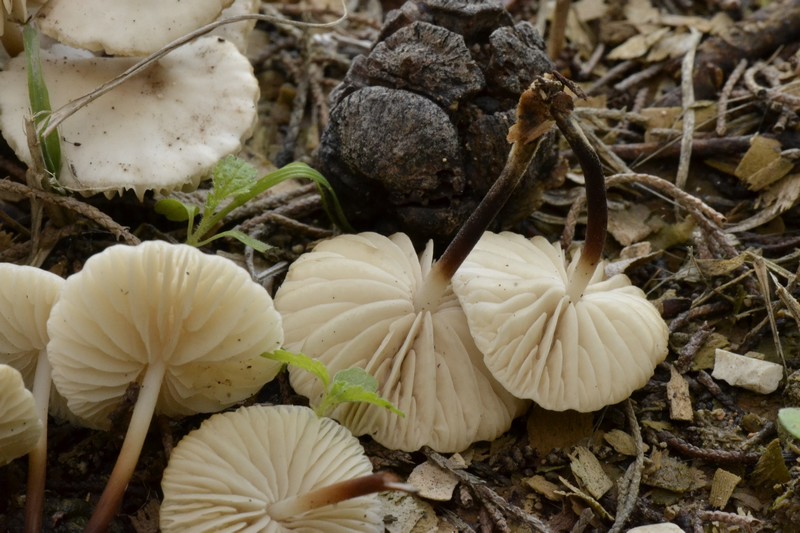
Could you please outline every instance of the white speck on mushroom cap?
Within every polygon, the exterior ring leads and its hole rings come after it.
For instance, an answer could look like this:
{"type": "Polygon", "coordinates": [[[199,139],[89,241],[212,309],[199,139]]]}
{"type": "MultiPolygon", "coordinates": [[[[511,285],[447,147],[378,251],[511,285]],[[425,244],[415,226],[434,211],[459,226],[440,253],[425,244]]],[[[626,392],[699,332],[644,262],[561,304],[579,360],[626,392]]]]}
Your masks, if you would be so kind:
{"type": "Polygon", "coordinates": [[[67,0],[50,0],[36,15],[37,23],[42,32],[60,42],[76,47],[97,52],[102,51],[109,55],[136,56],[145,56],[159,49],[170,42],[217,18],[223,9],[231,4],[233,0],[194,0],[190,1],[172,0],[82,0],[78,2],[67,0]]]}
{"type": "Polygon", "coordinates": [[[38,417],[34,398],[31,392],[26,389],[21,374],[16,369],[8,365],[0,364],[0,467],[16,458],[25,455],[33,449],[39,439],[43,429],[42,422],[38,417]]]}
{"type": "MultiPolygon", "coordinates": [[[[380,407],[363,404],[343,404],[332,415],[357,435],[368,434],[388,448],[411,451],[427,445],[440,452],[460,451],[477,441],[494,439],[508,429],[525,404],[511,396],[491,377],[469,333],[463,311],[449,287],[438,302],[415,302],[424,285],[432,263],[432,244],[419,258],[407,236],[399,233],[387,238],[373,233],[344,235],[325,241],[293,263],[276,296],[276,307],[283,316],[287,349],[301,352],[317,359],[327,366],[332,375],[341,370],[354,367],[364,368],[378,380],[380,394],[406,414],[400,417],[380,407]]],[[[322,392],[320,382],[307,373],[290,369],[292,387],[316,404],[322,392]]]]}
{"type": "Polygon", "coordinates": [[[645,385],[652,375],[656,365],[667,356],[668,329],[663,319],[641,290],[631,285],[627,276],[619,274],[603,281],[601,264],[578,302],[572,302],[568,295],[569,279],[577,263],[576,257],[567,268],[561,249],[541,237],[530,239],[508,232],[497,234],[486,232],[453,278],[453,288],[463,306],[475,342],[484,354],[486,364],[496,378],[516,397],[531,399],[544,408],[557,411],[570,409],[587,412],[624,400],[635,390],[645,385]]]}
{"type": "MultiPolygon", "coordinates": [[[[259,88],[250,63],[232,44],[217,37],[203,37],[173,51],[147,70],[81,109],[59,126],[63,165],[58,179],[65,188],[85,194],[103,193],[110,195],[130,188],[141,198],[148,189],[164,193],[177,189],[194,189],[221,158],[240,149],[243,140],[249,136],[255,123],[259,88]]],[[[136,63],[132,58],[86,57],[86,52],[59,46],[52,51],[42,50],[42,67],[54,109],[93,90],[136,63]]],[[[0,72],[0,130],[20,159],[31,165],[23,121],[29,112],[24,56],[11,59],[6,71],[0,72]]]]}
{"type": "Polygon", "coordinates": [[[269,504],[336,483],[372,473],[372,466],[359,442],[347,430],[330,419],[317,417],[310,409],[296,406],[252,406],[213,416],[179,442],[172,453],[162,481],[164,496],[160,511],[161,529],[166,533],[174,532],[261,531],[266,533],[294,531],[321,531],[336,533],[383,531],[383,515],[376,495],[358,497],[311,511],[280,523],[269,516],[269,504]]]}
{"type": "Polygon", "coordinates": [[[281,320],[268,293],[242,269],[229,260],[205,254],[190,246],[151,241],[137,246],[115,245],[91,257],[80,272],[68,278],[48,320],[48,354],[53,370],[53,380],[60,393],[67,398],[70,409],[95,427],[108,427],[108,416],[123,397],[130,383],[139,380],[149,365],[162,364],[167,368],[155,410],[168,416],[217,411],[251,396],[276,375],[281,365],[260,356],[281,347],[283,339],[281,320]]]}

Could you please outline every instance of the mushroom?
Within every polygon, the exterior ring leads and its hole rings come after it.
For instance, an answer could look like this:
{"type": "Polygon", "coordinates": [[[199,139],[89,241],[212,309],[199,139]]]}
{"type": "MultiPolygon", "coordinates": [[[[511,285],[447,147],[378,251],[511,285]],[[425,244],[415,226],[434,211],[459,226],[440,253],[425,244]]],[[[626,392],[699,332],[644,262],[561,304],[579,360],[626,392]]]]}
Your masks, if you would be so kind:
{"type": "Polygon", "coordinates": [[[194,0],[190,2],[178,0],[152,0],[146,1],[114,0],[84,0],[78,3],[65,0],[50,0],[36,15],[37,22],[42,32],[60,42],[78,48],[120,56],[145,56],[187,33],[217,18],[224,8],[228,7],[234,0],[194,0]]]}
{"type": "Polygon", "coordinates": [[[453,278],[453,288],[463,308],[476,344],[485,356],[486,365],[503,386],[517,397],[530,399],[546,409],[558,411],[571,410],[587,412],[624,400],[635,390],[646,384],[658,363],[666,358],[668,333],[664,320],[639,288],[632,286],[626,275],[619,274],[605,280],[601,263],[583,291],[576,290],[581,282],[578,270],[579,257],[566,264],[563,252],[541,236],[531,239],[508,232],[496,234],[487,231],[453,278]]]}
{"type": "Polygon", "coordinates": [[[517,397],[531,399],[544,408],[559,411],[570,409],[587,412],[621,401],[648,381],[658,363],[664,360],[668,351],[668,329],[658,311],[624,274],[604,279],[601,257],[606,235],[607,211],[604,180],[599,160],[570,114],[572,100],[555,86],[547,104],[554,120],[572,147],[584,171],[587,194],[588,216],[586,240],[582,252],[567,267],[560,249],[540,237],[529,240],[511,233],[485,233],[453,278],[453,288],[466,314],[470,329],[488,367],[503,386],[517,397]]]}
{"type": "MultiPolygon", "coordinates": [[[[505,431],[524,406],[504,391],[489,374],[469,333],[463,312],[451,290],[439,287],[439,278],[431,274],[433,247],[430,243],[419,259],[408,236],[399,233],[387,238],[375,233],[342,235],[323,242],[293,263],[275,298],[276,307],[283,317],[287,349],[304,353],[323,362],[332,374],[351,367],[362,367],[379,381],[379,393],[407,415],[401,418],[380,407],[363,404],[343,404],[331,414],[357,435],[368,434],[388,448],[412,451],[426,445],[443,452],[458,452],[478,440],[494,439],[505,431]]],[[[315,404],[323,392],[321,383],[308,373],[290,368],[291,385],[315,404]]]]}
{"type": "Polygon", "coordinates": [[[194,247],[151,241],[134,247],[115,245],[88,259],[80,272],[68,278],[46,324],[50,340],[47,347],[56,387],[67,399],[70,409],[94,427],[109,428],[109,417],[131,386],[138,387],[138,396],[120,455],[86,531],[102,531],[117,512],[123,493],[136,464],[154,411],[171,417],[220,410],[252,395],[275,376],[281,366],[259,355],[280,348],[283,338],[281,321],[267,292],[230,260],[204,254],[194,247]]]}
{"type": "Polygon", "coordinates": [[[7,364],[0,364],[0,466],[6,465],[13,460],[26,454],[35,448],[42,434],[42,422],[38,416],[35,401],[31,392],[26,389],[20,372],[7,364]]]}
{"type": "MultiPolygon", "coordinates": [[[[63,165],[58,179],[62,187],[86,194],[104,192],[107,196],[130,188],[141,198],[147,190],[166,192],[181,188],[194,188],[220,158],[240,149],[242,140],[250,134],[255,121],[259,89],[250,63],[232,44],[218,37],[201,37],[171,52],[147,70],[82,108],[60,126],[63,165]]],[[[42,52],[42,70],[47,81],[52,105],[56,108],[91,91],[135,64],[136,58],[93,57],[86,52],[59,45],[42,52]]],[[[5,88],[0,99],[0,130],[19,158],[28,164],[32,164],[23,119],[29,112],[24,56],[11,59],[6,71],[0,73],[0,86],[5,88]]],[[[94,17],[88,17],[96,25],[94,17]]]]}
{"type": "Polygon", "coordinates": [[[307,407],[257,405],[214,415],[180,441],[173,451],[162,479],[163,500],[160,511],[160,526],[163,533],[188,531],[201,532],[245,530],[252,531],[279,532],[292,530],[338,532],[378,532],[384,530],[380,501],[370,493],[385,490],[410,490],[408,485],[397,483],[387,474],[372,475],[372,465],[358,441],[347,430],[330,419],[318,417],[307,407]]]}
{"type": "MultiPolygon", "coordinates": [[[[3,282],[0,286],[0,363],[10,365],[22,373],[23,379],[32,390],[36,405],[37,416],[41,421],[41,433],[38,442],[29,455],[26,504],[26,531],[41,531],[41,525],[46,472],[48,407],[51,402],[51,371],[46,348],[48,340],[46,327],[49,314],[64,281],[61,277],[38,268],[7,263],[0,263],[0,278],[3,282]]],[[[53,399],[53,403],[63,403],[63,398],[53,399]]]]}

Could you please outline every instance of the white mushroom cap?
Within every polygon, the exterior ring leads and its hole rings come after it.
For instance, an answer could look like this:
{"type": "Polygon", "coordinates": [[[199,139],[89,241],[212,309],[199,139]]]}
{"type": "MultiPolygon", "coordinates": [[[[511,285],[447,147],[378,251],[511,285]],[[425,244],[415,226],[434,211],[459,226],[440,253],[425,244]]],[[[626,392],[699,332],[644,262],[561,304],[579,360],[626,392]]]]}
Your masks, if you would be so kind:
{"type": "Polygon", "coordinates": [[[40,412],[43,417],[47,413],[74,423],[80,423],[68,409],[64,398],[48,385],[50,372],[50,367],[46,357],[46,348],[49,338],[47,334],[47,319],[65,280],[59,276],[38,268],[1,262],[0,267],[0,316],[0,363],[8,364],[20,371],[27,388],[33,390],[35,382],[34,378],[38,365],[44,363],[46,367],[38,371],[43,374],[40,380],[40,391],[34,393],[49,395],[49,410],[45,410],[45,404],[40,405],[40,412]]]}
{"type": "Polygon", "coordinates": [[[26,389],[21,374],[10,365],[0,364],[0,466],[4,465],[16,458],[27,454],[36,446],[43,429],[42,423],[38,416],[34,399],[32,393],[26,389]]]}
{"type": "MultiPolygon", "coordinates": [[[[147,189],[166,193],[179,188],[195,188],[221,158],[239,150],[243,139],[249,136],[255,121],[259,88],[250,63],[232,44],[217,37],[204,37],[173,51],[147,70],[81,109],[59,126],[63,161],[59,181],[64,187],[86,194],[104,192],[108,195],[131,188],[141,198],[147,189]]],[[[91,91],[133,65],[136,60],[128,58],[86,57],[86,53],[61,46],[50,51],[42,50],[42,66],[54,109],[91,91]]],[[[6,71],[0,73],[0,129],[17,156],[28,164],[32,163],[24,127],[24,117],[30,115],[24,57],[11,59],[6,71]]]]}
{"type": "Polygon", "coordinates": [[[47,328],[47,320],[51,309],[57,298],[64,279],[47,271],[37,268],[6,263],[0,263],[0,339],[0,363],[11,365],[21,372],[27,386],[32,388],[34,373],[39,352],[45,349],[48,341],[47,328]]]}
{"type": "MultiPolygon", "coordinates": [[[[441,298],[433,302],[426,302],[426,280],[432,264],[432,244],[419,259],[407,235],[397,234],[389,238],[373,233],[343,235],[323,242],[293,263],[276,296],[276,306],[283,316],[287,349],[319,359],[333,375],[340,370],[355,367],[363,368],[378,380],[380,394],[406,414],[400,417],[382,408],[364,404],[342,404],[332,415],[357,435],[368,434],[388,448],[411,451],[426,445],[441,452],[461,451],[475,441],[494,439],[508,429],[524,404],[505,392],[491,376],[470,336],[463,312],[449,287],[441,298]]],[[[290,369],[292,386],[314,404],[320,400],[322,385],[308,373],[290,369]]]]}
{"type": "Polygon", "coordinates": [[[453,278],[453,286],[466,314],[472,334],[494,376],[514,395],[532,400],[546,409],[560,411],[569,409],[587,412],[624,400],[634,391],[647,383],[655,368],[667,355],[668,329],[657,310],[625,275],[617,275],[603,281],[601,265],[578,301],[572,302],[567,292],[577,259],[567,267],[561,250],[540,237],[529,240],[519,235],[507,232],[497,234],[486,232],[453,278]]]}
{"type": "Polygon", "coordinates": [[[288,519],[276,520],[270,516],[270,505],[339,482],[372,473],[372,466],[358,441],[347,430],[330,419],[317,417],[310,409],[296,406],[252,406],[235,411],[214,415],[178,443],[172,453],[162,481],[164,496],[160,512],[160,527],[165,533],[174,532],[259,531],[267,533],[293,531],[321,531],[336,533],[383,531],[383,518],[377,496],[363,496],[316,509],[288,519]]]}
{"type": "Polygon", "coordinates": [[[283,338],[280,319],[267,292],[251,280],[248,273],[227,259],[205,254],[190,246],[151,241],[134,247],[117,244],[91,257],[80,272],[68,278],[47,323],[49,336],[48,353],[53,369],[53,381],[73,412],[95,427],[103,428],[109,425],[108,417],[122,399],[130,383],[139,381],[152,368],[161,368],[163,373],[155,411],[170,416],[217,411],[251,396],[276,375],[281,366],[260,356],[281,347],[283,338]]]}
{"type": "Polygon", "coordinates": [[[172,0],[82,0],[78,2],[67,0],[50,0],[37,14],[37,22],[43,33],[61,42],[72,46],[97,52],[102,51],[109,55],[145,56],[159,49],[168,43],[216,19],[224,8],[231,4],[233,0],[194,0],[190,1],[172,0]]]}

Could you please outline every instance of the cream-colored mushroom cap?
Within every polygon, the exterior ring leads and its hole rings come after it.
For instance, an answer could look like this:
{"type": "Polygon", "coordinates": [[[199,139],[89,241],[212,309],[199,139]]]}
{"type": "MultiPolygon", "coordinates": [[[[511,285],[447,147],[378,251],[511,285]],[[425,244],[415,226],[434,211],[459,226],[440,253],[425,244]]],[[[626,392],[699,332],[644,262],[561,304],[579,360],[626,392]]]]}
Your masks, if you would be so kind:
{"type": "Polygon", "coordinates": [[[39,352],[45,349],[48,341],[47,322],[51,309],[57,298],[64,279],[52,273],[38,268],[7,263],[0,263],[0,338],[0,363],[8,364],[20,371],[27,386],[32,387],[39,352]]]}
{"type": "MultiPolygon", "coordinates": [[[[81,109],[59,126],[63,162],[59,180],[64,187],[87,195],[102,192],[109,196],[130,188],[141,198],[147,190],[167,192],[177,189],[196,188],[200,181],[222,157],[238,151],[254,125],[259,89],[250,63],[232,44],[217,37],[204,37],[173,51],[147,70],[81,109]]],[[[59,46],[52,51],[42,50],[42,67],[54,109],[91,91],[133,65],[136,60],[128,58],[87,57],[85,52],[59,46]]],[[[6,71],[0,73],[0,125],[3,135],[20,159],[31,165],[24,124],[29,111],[24,56],[11,59],[6,71]]]]}
{"type": "MultiPolygon", "coordinates": [[[[304,353],[321,361],[334,374],[340,370],[355,367],[363,368],[378,380],[380,394],[406,414],[400,417],[382,408],[363,404],[342,404],[332,415],[357,435],[368,434],[388,448],[411,451],[426,445],[441,452],[461,451],[475,441],[494,439],[508,429],[524,404],[505,392],[490,375],[469,333],[463,312],[449,286],[442,296],[429,301],[429,274],[433,256],[431,244],[419,259],[409,238],[401,233],[388,237],[372,233],[344,235],[325,241],[293,263],[276,296],[276,307],[283,316],[287,349],[304,353]]],[[[290,369],[292,386],[316,405],[322,394],[321,383],[307,373],[290,369]]]]}
{"type": "Polygon", "coordinates": [[[598,268],[582,295],[573,301],[569,294],[570,279],[577,261],[567,266],[562,251],[539,236],[529,240],[519,235],[506,232],[499,234],[486,232],[453,278],[453,288],[465,311],[472,334],[494,376],[514,395],[532,400],[546,409],[560,411],[569,409],[587,412],[624,400],[634,391],[647,383],[655,368],[667,355],[668,329],[657,310],[624,274],[603,279],[602,266],[598,268]]]}
{"type": "Polygon", "coordinates": [[[0,364],[0,466],[4,465],[16,458],[25,455],[35,447],[42,432],[42,423],[38,416],[34,399],[32,393],[26,389],[21,374],[10,365],[0,364]]]}
{"type": "Polygon", "coordinates": [[[190,246],[151,241],[137,246],[115,245],[91,257],[80,272],[68,278],[47,323],[49,336],[48,353],[53,369],[53,380],[60,393],[67,398],[70,409],[97,428],[109,427],[108,417],[123,398],[131,382],[142,382],[141,402],[145,394],[158,394],[156,411],[169,416],[218,411],[251,396],[276,375],[281,365],[260,356],[281,347],[283,339],[280,319],[267,292],[242,269],[229,260],[205,254],[190,246]]]}
{"type": "Polygon", "coordinates": [[[160,511],[160,525],[163,532],[195,532],[244,531],[272,533],[298,531],[339,533],[384,531],[380,501],[374,496],[363,496],[312,510],[295,516],[275,518],[270,514],[272,504],[296,497],[328,485],[370,474],[372,466],[357,439],[331,419],[317,417],[309,408],[294,406],[253,406],[213,416],[180,441],[172,453],[162,481],[164,497],[160,511]]]}
{"type": "Polygon", "coordinates": [[[42,32],[58,41],[71,46],[97,52],[102,51],[109,55],[136,56],[145,56],[159,49],[168,43],[216,19],[224,8],[231,4],[233,0],[194,0],[190,1],[172,0],[82,0],[78,2],[67,0],[50,0],[36,15],[37,23],[42,32]]]}

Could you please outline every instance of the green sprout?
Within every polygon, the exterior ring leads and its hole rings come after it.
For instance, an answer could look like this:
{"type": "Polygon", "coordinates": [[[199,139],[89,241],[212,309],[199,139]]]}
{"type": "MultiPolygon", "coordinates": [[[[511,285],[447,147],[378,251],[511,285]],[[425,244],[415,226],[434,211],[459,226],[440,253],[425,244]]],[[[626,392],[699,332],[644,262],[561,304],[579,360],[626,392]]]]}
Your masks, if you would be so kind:
{"type": "Polygon", "coordinates": [[[782,428],[794,438],[800,440],[800,408],[794,407],[789,407],[787,408],[781,408],[778,412],[778,420],[782,428]]]}
{"type": "MultiPolygon", "coordinates": [[[[52,111],[47,87],[45,82],[41,64],[39,40],[39,34],[35,27],[30,24],[25,24],[23,31],[24,53],[25,53],[29,99],[35,130],[40,132],[40,127],[47,127],[52,111]]],[[[61,166],[61,153],[60,142],[57,130],[46,136],[42,136],[37,133],[37,140],[40,147],[44,166],[51,178],[54,188],[58,189],[56,180],[61,166]]]]}
{"type": "Polygon", "coordinates": [[[399,410],[388,401],[380,397],[377,392],[378,384],[376,379],[361,368],[352,368],[338,371],[331,381],[329,371],[322,363],[303,354],[279,349],[272,353],[262,354],[266,358],[293,366],[311,373],[322,382],[324,391],[322,401],[313,409],[318,416],[328,416],[340,403],[357,402],[372,404],[382,407],[399,416],[406,416],[403,412],[399,410]]]}
{"type": "Polygon", "coordinates": [[[303,163],[292,163],[259,179],[255,168],[243,160],[234,156],[227,156],[216,165],[212,172],[212,186],[201,212],[197,206],[185,203],[173,198],[166,198],[158,201],[155,207],[156,212],[165,216],[173,222],[187,221],[187,233],[186,244],[197,247],[204,246],[217,239],[225,237],[232,237],[260,252],[267,250],[270,246],[240,231],[235,229],[219,232],[215,232],[227,215],[273,186],[290,179],[308,179],[316,184],[322,199],[323,207],[333,221],[345,231],[352,231],[329,183],[320,173],[303,163]],[[195,226],[195,217],[202,215],[200,222],[195,226]]]}

